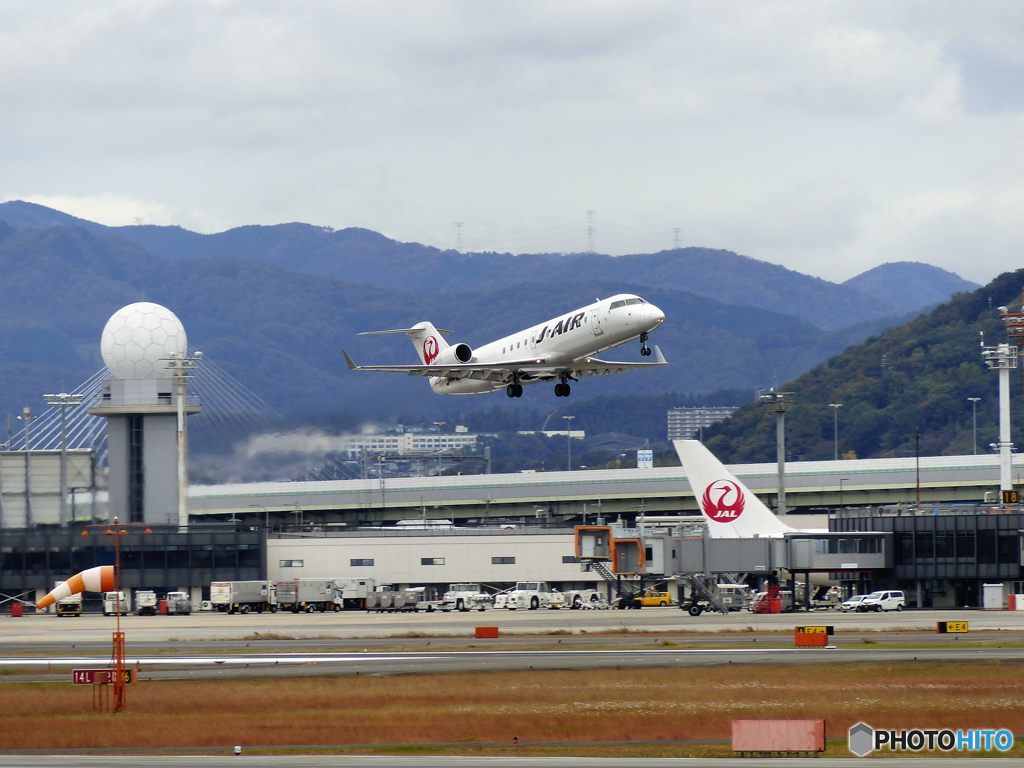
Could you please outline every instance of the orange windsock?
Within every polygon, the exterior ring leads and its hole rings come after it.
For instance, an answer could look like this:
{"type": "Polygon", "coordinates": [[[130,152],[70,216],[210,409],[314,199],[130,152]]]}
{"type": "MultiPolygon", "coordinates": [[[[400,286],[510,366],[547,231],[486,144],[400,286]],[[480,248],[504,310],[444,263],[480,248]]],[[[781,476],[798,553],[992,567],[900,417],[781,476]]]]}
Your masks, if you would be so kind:
{"type": "Polygon", "coordinates": [[[114,590],[114,566],[108,565],[106,566],[98,566],[78,573],[56,587],[44,597],[36,603],[36,608],[40,610],[47,608],[54,603],[71,595],[87,591],[96,592],[102,592],[114,590]]]}

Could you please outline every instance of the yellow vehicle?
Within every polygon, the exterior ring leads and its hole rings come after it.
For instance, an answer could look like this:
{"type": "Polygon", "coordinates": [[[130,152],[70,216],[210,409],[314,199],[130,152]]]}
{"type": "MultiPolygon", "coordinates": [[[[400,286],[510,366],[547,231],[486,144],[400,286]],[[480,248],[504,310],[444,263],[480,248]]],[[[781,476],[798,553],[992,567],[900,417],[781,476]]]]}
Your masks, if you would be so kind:
{"type": "Polygon", "coordinates": [[[643,594],[638,597],[641,606],[646,607],[662,607],[670,605],[674,602],[672,598],[668,592],[645,590],[643,594]]]}

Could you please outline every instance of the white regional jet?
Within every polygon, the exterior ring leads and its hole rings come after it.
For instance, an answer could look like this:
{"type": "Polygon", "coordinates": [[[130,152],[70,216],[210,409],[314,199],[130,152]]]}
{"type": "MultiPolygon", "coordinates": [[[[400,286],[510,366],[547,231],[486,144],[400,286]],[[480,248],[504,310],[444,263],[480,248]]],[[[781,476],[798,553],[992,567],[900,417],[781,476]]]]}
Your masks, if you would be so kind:
{"type": "Polygon", "coordinates": [[[796,529],[781,520],[701,443],[693,440],[675,440],[673,443],[688,479],[693,493],[707,522],[710,538],[781,538],[788,533],[825,533],[828,529],[796,529]]]}
{"type": "Polygon", "coordinates": [[[653,349],[655,360],[651,362],[618,362],[602,360],[595,356],[602,351],[635,339],[641,340],[641,354],[648,357],[652,351],[647,345],[648,334],[663,322],[664,314],[658,307],[633,294],[617,294],[474,349],[464,343],[449,345],[430,322],[421,322],[410,328],[366,332],[359,335],[386,334],[404,334],[410,337],[421,359],[420,365],[357,365],[344,349],[343,354],[350,370],[396,372],[428,377],[433,392],[447,394],[473,394],[505,389],[508,397],[521,397],[524,384],[555,380],[555,396],[565,397],[570,394],[570,381],[578,381],[581,376],[619,373],[629,369],[663,366],[667,362],[656,345],[653,349]]]}

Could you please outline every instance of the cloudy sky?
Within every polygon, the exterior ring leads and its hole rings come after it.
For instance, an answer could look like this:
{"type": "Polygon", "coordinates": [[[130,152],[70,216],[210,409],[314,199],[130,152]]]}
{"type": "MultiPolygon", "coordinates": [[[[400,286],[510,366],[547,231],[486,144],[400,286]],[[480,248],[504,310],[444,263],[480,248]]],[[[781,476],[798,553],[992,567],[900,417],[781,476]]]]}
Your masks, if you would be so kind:
{"type": "Polygon", "coordinates": [[[301,221],[332,227],[365,226],[399,240],[470,250],[549,251],[651,252],[679,244],[724,248],[832,280],[843,280],[884,261],[923,260],[982,283],[1024,263],[1024,2],[981,2],[689,2],[650,0],[331,2],[253,0],[62,2],[0,4],[0,199],[28,199],[106,224],[158,223],[214,233],[237,225],[301,221]]]}

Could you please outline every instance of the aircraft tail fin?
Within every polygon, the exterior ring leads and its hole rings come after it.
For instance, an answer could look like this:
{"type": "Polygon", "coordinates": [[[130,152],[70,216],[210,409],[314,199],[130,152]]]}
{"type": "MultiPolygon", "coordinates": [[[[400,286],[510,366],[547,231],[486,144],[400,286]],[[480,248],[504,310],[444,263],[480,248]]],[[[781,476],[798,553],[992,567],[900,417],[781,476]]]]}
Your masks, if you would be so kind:
{"type": "Polygon", "coordinates": [[[709,533],[712,538],[778,538],[794,529],[778,519],[776,515],[717,459],[701,442],[693,440],[674,440],[674,445],[702,513],[706,519],[709,533]]]}
{"type": "Polygon", "coordinates": [[[426,365],[432,364],[439,354],[450,346],[442,335],[445,331],[436,329],[431,322],[420,322],[410,328],[395,329],[363,332],[357,335],[404,334],[408,336],[416,349],[421,362],[426,365]]]}

